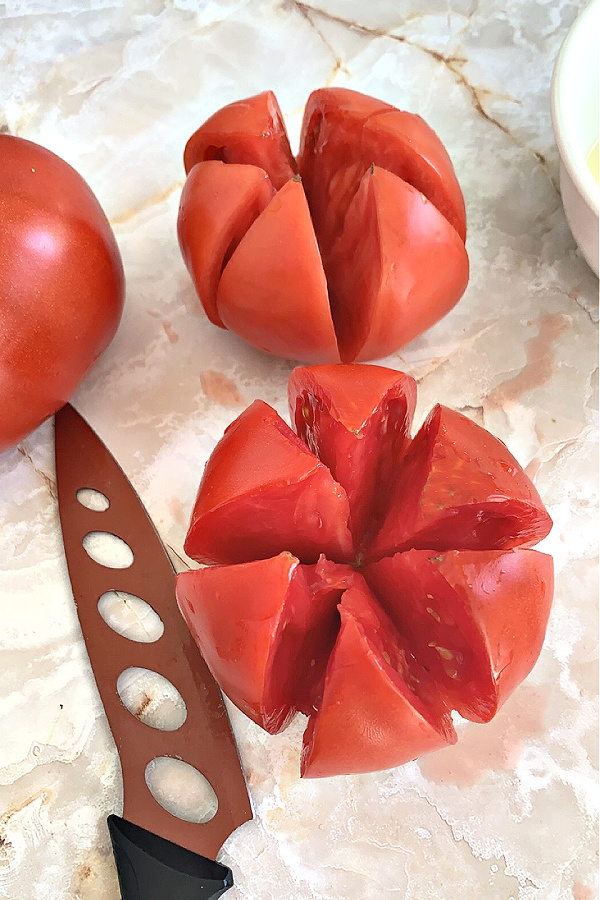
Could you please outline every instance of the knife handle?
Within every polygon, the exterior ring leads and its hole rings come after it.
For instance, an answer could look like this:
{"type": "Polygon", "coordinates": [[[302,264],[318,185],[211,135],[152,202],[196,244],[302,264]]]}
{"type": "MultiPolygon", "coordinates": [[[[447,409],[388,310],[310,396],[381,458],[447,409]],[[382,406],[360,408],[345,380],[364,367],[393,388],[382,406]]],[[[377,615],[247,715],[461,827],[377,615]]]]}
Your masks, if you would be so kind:
{"type": "Polygon", "coordinates": [[[233,885],[233,876],[229,868],[160,837],[116,815],[110,815],[107,821],[116,863],[122,900],[212,900],[219,897],[233,885]]]}

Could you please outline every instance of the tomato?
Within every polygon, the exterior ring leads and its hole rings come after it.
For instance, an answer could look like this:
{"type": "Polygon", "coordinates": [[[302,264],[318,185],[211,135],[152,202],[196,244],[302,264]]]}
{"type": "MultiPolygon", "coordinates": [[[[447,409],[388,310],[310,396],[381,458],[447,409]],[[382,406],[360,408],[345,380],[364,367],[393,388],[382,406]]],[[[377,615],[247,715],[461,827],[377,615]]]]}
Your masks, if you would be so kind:
{"type": "Polygon", "coordinates": [[[183,158],[188,179],[183,191],[178,224],[180,248],[208,318],[265,352],[311,363],[348,362],[385,356],[414,339],[448,312],[460,299],[468,283],[469,265],[465,246],[466,226],[463,196],[446,150],[430,127],[418,116],[348,89],[326,88],[312,93],[305,109],[298,163],[292,157],[281,113],[270,91],[230,105],[213,114],[188,140],[183,158]],[[261,178],[276,195],[271,198],[264,191],[258,203],[256,192],[261,178]]]}
{"type": "Polygon", "coordinates": [[[124,274],[119,252],[112,230],[95,196],[79,174],[60,158],[41,146],[14,136],[0,134],[0,378],[2,413],[0,421],[0,450],[11,447],[67,402],[114,335],[121,316],[124,294],[124,274]]]}
{"type": "Polygon", "coordinates": [[[445,407],[436,406],[412,441],[409,433],[416,400],[416,382],[403,373],[377,366],[336,364],[296,368],[287,388],[294,434],[272,408],[257,400],[230,425],[209,459],[197,495],[184,548],[198,562],[220,564],[178,576],[177,595],[183,614],[220,685],[231,700],[267,730],[280,730],[297,711],[308,715],[301,760],[302,774],[308,778],[369,771],[398,765],[456,740],[450,714],[453,709],[477,722],[488,722],[532,668],[542,648],[553,592],[552,558],[529,548],[547,535],[552,523],[534,486],[504,444],[476,423],[445,407]]]}

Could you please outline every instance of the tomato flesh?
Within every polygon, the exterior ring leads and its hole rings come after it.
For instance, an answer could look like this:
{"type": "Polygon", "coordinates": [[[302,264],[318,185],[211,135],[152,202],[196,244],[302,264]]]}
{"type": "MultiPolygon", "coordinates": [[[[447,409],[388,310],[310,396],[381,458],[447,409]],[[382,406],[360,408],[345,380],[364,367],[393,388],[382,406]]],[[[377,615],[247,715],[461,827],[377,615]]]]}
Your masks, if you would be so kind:
{"type": "Polygon", "coordinates": [[[187,175],[196,163],[208,160],[218,160],[228,163],[240,163],[253,165],[265,170],[276,190],[280,189],[297,171],[279,105],[273,92],[266,91],[250,98],[232,103],[215,112],[188,140],[184,153],[184,166],[187,175]]]}
{"type": "Polygon", "coordinates": [[[348,495],[354,544],[358,552],[369,521],[378,515],[392,470],[408,442],[416,400],[416,384],[410,376],[383,367],[350,365],[343,367],[322,366],[296,367],[290,376],[288,394],[291,421],[296,432],[306,445],[326,466],[348,495]]]}
{"type": "Polygon", "coordinates": [[[292,179],[280,190],[252,224],[234,251],[222,274],[217,293],[217,308],[224,325],[254,346],[278,356],[303,359],[315,363],[339,358],[336,337],[329,304],[327,286],[302,185],[299,181],[292,179]]]}
{"type": "Polygon", "coordinates": [[[469,265],[464,243],[443,215],[417,190],[384,169],[373,166],[363,177],[348,209],[341,236],[333,246],[327,264],[333,318],[343,361],[372,359],[374,355],[383,356],[408,343],[444,316],[458,302],[468,283],[469,265]],[[444,259],[444,266],[432,265],[432,259],[444,259]]]}

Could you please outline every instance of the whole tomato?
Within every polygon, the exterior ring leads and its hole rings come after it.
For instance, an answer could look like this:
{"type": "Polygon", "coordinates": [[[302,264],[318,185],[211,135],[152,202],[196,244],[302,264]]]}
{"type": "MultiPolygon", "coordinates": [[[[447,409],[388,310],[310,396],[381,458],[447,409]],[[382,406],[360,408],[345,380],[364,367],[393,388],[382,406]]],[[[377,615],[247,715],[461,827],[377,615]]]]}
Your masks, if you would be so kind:
{"type": "Polygon", "coordinates": [[[386,356],[414,339],[445,315],[461,297],[468,282],[469,264],[465,247],[466,227],[464,200],[450,159],[440,139],[420,116],[396,109],[389,104],[344,88],[325,88],[312,93],[306,106],[297,161],[292,155],[283,119],[274,94],[269,91],[224,107],[208,119],[188,140],[183,157],[187,178],[182,194],[178,222],[178,237],[183,256],[208,319],[268,353],[312,363],[363,361],[386,356]]]}
{"type": "Polygon", "coordinates": [[[32,142],[11,135],[0,135],[0,451],[13,446],[65,403],[114,336],[120,320],[124,297],[124,273],[118,247],[106,216],[88,185],[72,167],[48,150],[32,142]]]}

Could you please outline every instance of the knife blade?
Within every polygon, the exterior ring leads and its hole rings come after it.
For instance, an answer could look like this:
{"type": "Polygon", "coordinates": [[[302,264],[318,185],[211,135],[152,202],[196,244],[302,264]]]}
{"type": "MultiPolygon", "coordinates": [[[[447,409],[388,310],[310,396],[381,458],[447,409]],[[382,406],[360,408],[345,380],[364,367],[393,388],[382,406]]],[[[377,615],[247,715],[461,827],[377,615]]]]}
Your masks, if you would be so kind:
{"type": "Polygon", "coordinates": [[[236,746],[222,696],[176,606],[173,565],[143,505],[123,471],[97,435],[71,405],[66,405],[55,415],[55,444],[58,503],[66,561],[79,620],[97,685],[120,758],[123,780],[123,816],[110,815],[108,823],[123,900],[212,899],[221,896],[233,883],[232,871],[213,860],[227,837],[253,814],[236,746]],[[210,782],[217,799],[217,811],[209,821],[201,823],[186,821],[167,811],[153,796],[146,781],[147,766],[154,758],[171,757],[192,765],[210,782]],[[157,672],[173,684],[186,702],[187,715],[183,724],[175,731],[160,731],[141,721],[123,705],[116,687],[119,675],[132,666],[157,672]],[[116,632],[100,614],[97,601],[108,591],[122,591],[141,598],[162,618],[164,633],[154,642],[138,643],[116,632]],[[115,535],[130,547],[134,560],[128,568],[115,568],[95,561],[84,547],[85,536],[97,532],[115,535]],[[108,502],[103,510],[84,505],[85,490],[99,492],[108,502]]]}

